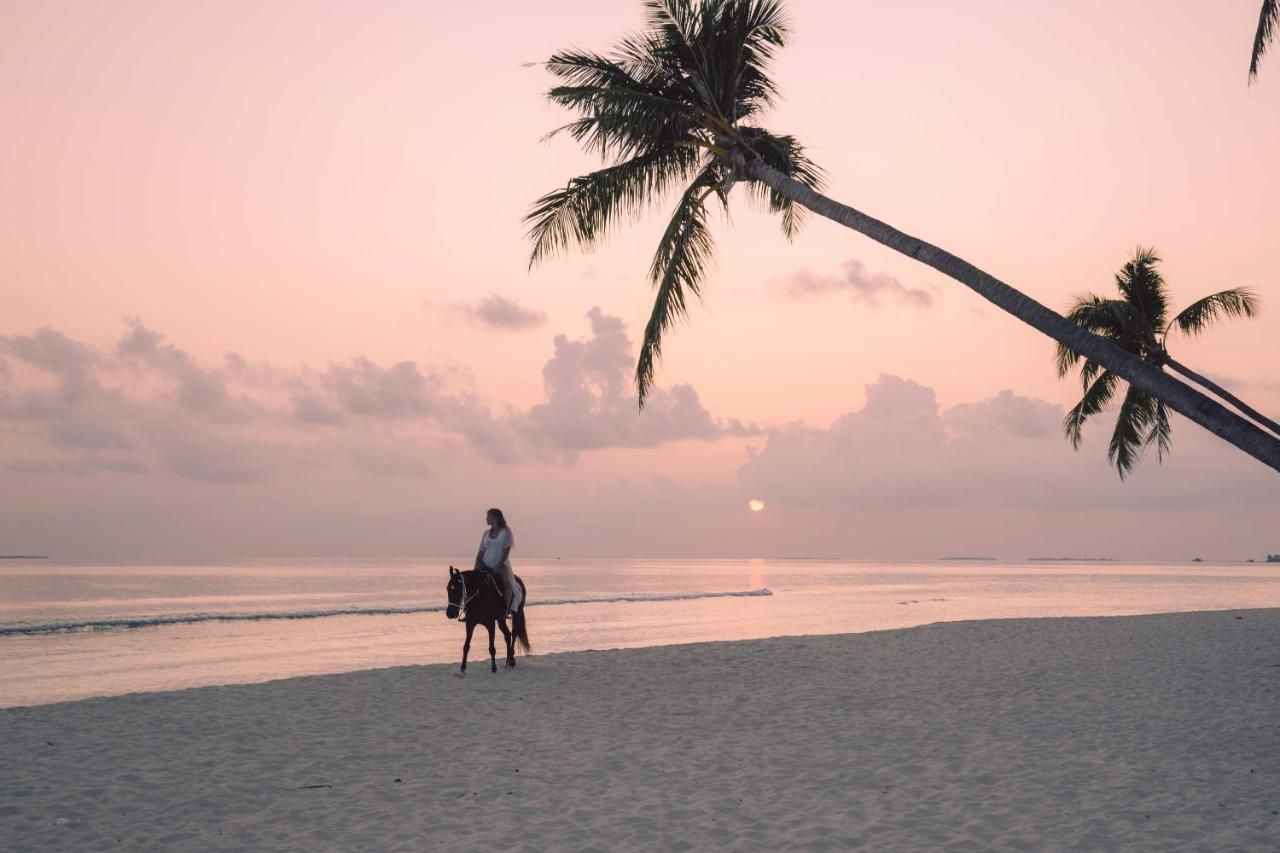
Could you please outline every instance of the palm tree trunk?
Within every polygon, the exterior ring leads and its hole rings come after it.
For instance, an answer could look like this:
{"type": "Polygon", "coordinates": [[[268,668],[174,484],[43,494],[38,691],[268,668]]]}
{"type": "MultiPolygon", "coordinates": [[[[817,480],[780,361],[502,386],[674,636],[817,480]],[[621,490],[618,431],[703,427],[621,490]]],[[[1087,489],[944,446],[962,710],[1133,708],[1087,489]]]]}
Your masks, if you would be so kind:
{"type": "Polygon", "coordinates": [[[857,210],[841,204],[784,175],[750,154],[746,167],[747,174],[796,203],[932,267],[967,286],[992,303],[1075,352],[1094,361],[1275,470],[1280,471],[1280,440],[1193,388],[1111,344],[967,262],[928,243],[908,235],[857,210]]]}
{"type": "Polygon", "coordinates": [[[1200,375],[1173,359],[1168,357],[1167,363],[1171,369],[1206,388],[1236,408],[1273,432],[1280,436],[1280,424],[1257,411],[1214,382],[1200,375]]]}

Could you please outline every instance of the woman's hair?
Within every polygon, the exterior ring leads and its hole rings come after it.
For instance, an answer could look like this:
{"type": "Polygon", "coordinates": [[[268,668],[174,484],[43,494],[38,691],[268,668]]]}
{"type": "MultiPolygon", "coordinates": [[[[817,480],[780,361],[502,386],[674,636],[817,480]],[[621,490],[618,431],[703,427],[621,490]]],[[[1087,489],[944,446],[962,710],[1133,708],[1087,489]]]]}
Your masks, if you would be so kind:
{"type": "Polygon", "coordinates": [[[491,515],[495,517],[499,528],[507,530],[508,526],[502,511],[497,508],[491,508],[487,511],[487,515],[491,515]]]}

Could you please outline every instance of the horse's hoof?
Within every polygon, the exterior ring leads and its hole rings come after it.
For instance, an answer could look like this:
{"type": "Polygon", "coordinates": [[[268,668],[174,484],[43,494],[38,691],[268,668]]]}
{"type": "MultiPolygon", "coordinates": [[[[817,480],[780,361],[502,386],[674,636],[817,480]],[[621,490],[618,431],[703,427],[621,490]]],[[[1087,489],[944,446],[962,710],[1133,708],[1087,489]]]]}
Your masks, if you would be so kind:
{"type": "Polygon", "coordinates": [[[462,678],[466,676],[466,674],[465,670],[454,673],[457,677],[462,678]]]}

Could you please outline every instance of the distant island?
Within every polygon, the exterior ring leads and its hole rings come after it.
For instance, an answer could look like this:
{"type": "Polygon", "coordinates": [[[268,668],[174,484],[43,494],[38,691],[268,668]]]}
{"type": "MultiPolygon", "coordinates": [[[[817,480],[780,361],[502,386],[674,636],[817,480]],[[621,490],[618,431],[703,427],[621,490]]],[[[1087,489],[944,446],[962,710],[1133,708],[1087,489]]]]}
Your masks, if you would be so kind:
{"type": "Polygon", "coordinates": [[[1115,562],[1114,558],[1096,557],[1074,557],[1058,556],[1056,557],[1028,557],[1026,562],[1115,562]]]}
{"type": "Polygon", "coordinates": [[[1272,563],[1280,563],[1280,554],[1268,554],[1266,557],[1265,562],[1272,563]]]}
{"type": "Polygon", "coordinates": [[[22,560],[39,559],[48,559],[47,555],[0,555],[0,559],[22,560]]]}
{"type": "Polygon", "coordinates": [[[941,561],[985,561],[989,562],[998,561],[998,558],[985,556],[945,556],[938,558],[941,561]]]}

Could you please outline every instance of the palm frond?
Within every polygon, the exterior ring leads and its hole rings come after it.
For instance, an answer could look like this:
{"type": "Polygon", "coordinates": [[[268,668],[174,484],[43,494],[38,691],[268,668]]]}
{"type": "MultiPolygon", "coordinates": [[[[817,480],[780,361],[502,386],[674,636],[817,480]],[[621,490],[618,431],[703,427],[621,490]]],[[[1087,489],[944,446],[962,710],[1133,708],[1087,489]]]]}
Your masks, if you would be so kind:
{"type": "Polygon", "coordinates": [[[583,113],[582,117],[547,133],[545,140],[567,132],[588,152],[598,154],[602,160],[622,160],[661,148],[682,144],[698,145],[707,141],[710,137],[697,113],[679,104],[655,95],[614,88],[574,87],[557,87],[548,92],[549,100],[583,113]]]}
{"type": "Polygon", "coordinates": [[[1119,377],[1109,371],[1103,371],[1087,389],[1082,399],[1068,412],[1063,423],[1065,436],[1071,443],[1074,449],[1078,449],[1082,439],[1082,429],[1088,418],[1102,411],[1111,400],[1115,392],[1119,377]]]}
{"type": "Polygon", "coordinates": [[[1254,291],[1248,288],[1231,288],[1211,295],[1197,301],[1186,308],[1171,321],[1169,328],[1176,327],[1185,334],[1192,336],[1199,335],[1213,322],[1220,317],[1254,317],[1260,309],[1260,300],[1254,291]]]}
{"type": "Polygon", "coordinates": [[[615,62],[635,78],[647,81],[659,87],[666,95],[688,103],[692,101],[692,93],[680,69],[679,56],[660,33],[652,30],[624,36],[614,47],[615,62]]]}
{"type": "Polygon", "coordinates": [[[675,41],[690,43],[696,38],[696,30],[703,4],[699,4],[698,8],[689,0],[645,0],[643,6],[648,10],[646,21],[651,31],[664,37],[667,42],[673,41],[669,38],[671,26],[675,28],[675,41]]]}
{"type": "Polygon", "coordinates": [[[648,91],[655,95],[660,93],[641,77],[630,73],[624,65],[613,59],[593,52],[577,50],[563,50],[555,53],[541,64],[546,70],[563,81],[565,85],[604,88],[616,87],[638,91],[648,91]]]}
{"type": "Polygon", "coordinates": [[[677,320],[687,314],[687,294],[700,295],[701,280],[713,257],[713,245],[708,227],[705,199],[720,181],[720,174],[708,167],[684,192],[661,239],[650,269],[650,277],[656,288],[654,305],[645,330],[636,371],[636,378],[641,408],[654,380],[656,364],[661,354],[662,337],[677,320]]]}
{"type": "MultiPolygon", "coordinates": [[[[1245,287],[1218,292],[1195,302],[1165,324],[1169,303],[1167,287],[1157,268],[1161,260],[1154,249],[1139,246],[1114,278],[1122,299],[1110,299],[1088,292],[1075,297],[1066,318],[1159,369],[1169,366],[1218,394],[1252,416],[1257,415],[1249,407],[1171,358],[1165,347],[1168,334],[1175,327],[1189,335],[1199,334],[1218,317],[1254,317],[1260,308],[1257,295],[1245,287]]],[[[1163,402],[1131,385],[1121,402],[1107,455],[1123,479],[1137,463],[1144,449],[1154,445],[1161,462],[1171,449],[1170,413],[1163,402]]],[[[1056,347],[1056,365],[1061,378],[1079,366],[1079,377],[1085,396],[1064,418],[1064,432],[1075,448],[1079,446],[1083,424],[1114,396],[1117,380],[1097,362],[1087,359],[1060,342],[1056,347]]],[[[1265,417],[1259,423],[1270,423],[1265,417]]]]}
{"type": "Polygon", "coordinates": [[[1076,296],[1066,314],[1066,318],[1073,323],[1097,334],[1108,335],[1118,338],[1123,337],[1128,326],[1127,306],[1123,300],[1108,299],[1092,293],[1084,293],[1076,296]]]}
{"type": "Polygon", "coordinates": [[[663,41],[651,33],[622,40],[614,57],[578,50],[559,51],[541,65],[564,82],[546,93],[550,101],[580,114],[580,119],[551,133],[567,131],[588,150],[606,157],[627,158],[676,139],[687,138],[694,129],[707,124],[704,111],[693,102],[692,92],[663,41]]]}
{"type": "MultiPolygon", "coordinates": [[[[1057,343],[1055,349],[1055,358],[1057,371],[1059,378],[1063,378],[1072,370],[1082,357],[1079,353],[1062,343],[1057,343]]],[[[1089,382],[1085,382],[1086,388],[1089,382]]]]}
{"type": "Polygon", "coordinates": [[[1080,379],[1082,384],[1082,388],[1087,391],[1089,387],[1101,373],[1103,369],[1102,365],[1090,359],[1085,359],[1080,371],[1080,379]]]}
{"type": "Polygon", "coordinates": [[[1108,457],[1116,467],[1122,480],[1129,473],[1140,458],[1142,449],[1156,418],[1155,406],[1156,400],[1137,387],[1130,385],[1118,412],[1116,425],[1108,448],[1108,457]]]}
{"type": "MultiPolygon", "coordinates": [[[[696,9],[688,0],[647,0],[649,31],[652,37],[662,43],[666,54],[679,70],[693,95],[693,99],[700,107],[716,115],[723,122],[727,118],[716,106],[715,99],[707,82],[706,56],[699,48],[699,32],[709,12],[706,1],[696,9]]],[[[723,0],[710,0],[712,4],[723,0]]]]}
{"type": "Polygon", "coordinates": [[[766,67],[786,41],[787,24],[781,4],[775,0],[703,0],[697,4],[682,0],[650,0],[646,4],[651,35],[663,44],[665,50],[680,68],[699,104],[729,126],[772,106],[778,94],[776,85],[766,72],[766,67]]]}
{"type": "Polygon", "coordinates": [[[1265,51],[1268,44],[1274,36],[1276,29],[1280,27],[1280,2],[1276,0],[1263,0],[1259,16],[1259,22],[1252,49],[1249,73],[1250,82],[1256,78],[1259,63],[1265,51]]]}
{"type": "MultiPolygon", "coordinates": [[[[787,135],[775,135],[761,128],[743,127],[740,132],[745,143],[770,167],[816,190],[821,190],[825,181],[825,172],[809,158],[803,147],[794,137],[787,135]]],[[[806,210],[761,182],[752,182],[752,194],[765,203],[770,211],[781,214],[781,225],[784,235],[791,240],[802,225],[807,214],[806,210]]]]}
{"type": "Polygon", "coordinates": [[[1157,447],[1158,461],[1162,462],[1165,456],[1169,453],[1171,445],[1171,427],[1168,409],[1164,403],[1157,400],[1154,407],[1154,418],[1145,441],[1145,446],[1149,446],[1154,443],[1157,447]]]}
{"type": "Polygon", "coordinates": [[[775,0],[728,0],[704,6],[711,14],[704,14],[704,26],[699,34],[702,50],[708,58],[706,65],[709,85],[717,105],[732,124],[773,106],[779,91],[767,72],[767,66],[785,43],[788,26],[781,5],[775,0]]]}
{"type": "Polygon", "coordinates": [[[1156,254],[1154,249],[1139,246],[1130,261],[1126,262],[1116,277],[1117,286],[1124,298],[1134,310],[1132,322],[1134,334],[1141,338],[1146,337],[1164,325],[1168,302],[1167,288],[1156,266],[1161,260],[1156,254]]]}
{"type": "Polygon", "coordinates": [[[537,200],[524,220],[529,227],[528,234],[533,244],[530,260],[531,267],[550,255],[576,245],[587,249],[597,243],[620,218],[635,218],[653,201],[660,197],[675,181],[687,178],[698,165],[698,154],[690,149],[673,148],[637,157],[631,160],[572,179],[566,187],[548,193],[537,200]]]}
{"type": "MultiPolygon", "coordinates": [[[[727,214],[729,192],[742,175],[743,158],[759,157],[791,178],[818,189],[823,175],[794,138],[743,126],[743,121],[772,106],[779,93],[768,68],[788,36],[781,0],[645,0],[646,24],[642,32],[622,38],[606,55],[576,49],[556,52],[544,65],[559,83],[546,94],[551,102],[572,112],[574,119],[549,135],[569,135],[583,148],[604,158],[607,166],[538,199],[526,219],[533,248],[531,263],[572,245],[591,247],[621,218],[634,216],[678,182],[692,182],[680,198],[658,247],[650,272],[657,293],[640,352],[636,376],[642,404],[652,384],[663,336],[685,312],[689,294],[697,295],[712,256],[706,200],[714,193],[727,214]]],[[[791,238],[801,223],[801,208],[753,182],[752,191],[780,216],[784,233],[791,238]]]]}
{"type": "MultiPolygon", "coordinates": [[[[1091,292],[1076,295],[1065,316],[1069,321],[1130,351],[1134,351],[1134,346],[1127,341],[1126,328],[1130,325],[1128,308],[1123,301],[1107,299],[1091,292]]],[[[1080,360],[1081,356],[1064,344],[1058,343],[1056,347],[1056,364],[1059,377],[1065,377],[1080,360]]],[[[1082,373],[1082,381],[1086,389],[1092,378],[1082,373]]]]}

